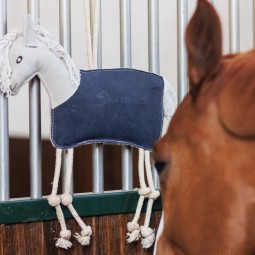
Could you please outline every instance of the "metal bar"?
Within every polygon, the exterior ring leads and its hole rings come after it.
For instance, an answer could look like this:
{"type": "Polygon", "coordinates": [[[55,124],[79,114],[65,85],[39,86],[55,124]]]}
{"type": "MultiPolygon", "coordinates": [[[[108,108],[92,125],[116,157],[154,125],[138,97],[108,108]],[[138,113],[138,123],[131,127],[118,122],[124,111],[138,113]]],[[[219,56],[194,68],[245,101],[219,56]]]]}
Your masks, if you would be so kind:
{"type": "Polygon", "coordinates": [[[255,0],[253,0],[253,46],[255,49],[255,0]]]}
{"type": "Polygon", "coordinates": [[[187,23],[188,15],[188,1],[186,0],[177,0],[177,36],[178,44],[177,42],[178,47],[177,52],[178,50],[178,100],[179,104],[181,102],[188,91],[188,87],[187,66],[187,55],[185,43],[185,32],[187,23]]]}
{"type": "MultiPolygon", "coordinates": [[[[131,0],[120,0],[120,63],[121,67],[127,67],[127,68],[131,67],[132,58],[131,55],[131,0]]],[[[121,149],[122,176],[122,190],[133,190],[133,161],[132,148],[129,146],[122,146],[121,149]]]]}
{"type": "Polygon", "coordinates": [[[239,7],[239,0],[229,0],[229,29],[230,33],[229,35],[230,39],[230,43],[229,47],[230,49],[230,53],[235,53],[239,51],[240,49],[240,26],[239,7]]]}
{"type": "MultiPolygon", "coordinates": [[[[154,73],[159,74],[160,65],[159,60],[159,7],[158,0],[148,0],[148,51],[149,67],[149,71],[154,73]]],[[[159,180],[159,176],[154,166],[152,169],[152,172],[155,185],[157,189],[160,187],[159,180]]]]}
{"type": "MultiPolygon", "coordinates": [[[[103,193],[104,191],[104,173],[103,148],[103,144],[93,144],[92,147],[92,191],[95,193],[103,193]]],[[[98,33],[99,33],[98,38],[98,42],[97,61],[97,68],[101,69],[102,67],[102,37],[101,30],[102,32],[101,13],[101,0],[99,2],[100,7],[99,8],[99,29],[98,33]]],[[[93,17],[94,12],[92,7],[93,5],[93,0],[90,0],[90,7],[91,27],[91,31],[93,31],[93,25],[94,15],[93,17]]]]}
{"type": "Polygon", "coordinates": [[[120,0],[120,61],[121,67],[127,67],[127,68],[131,67],[132,63],[132,57],[131,52],[132,54],[131,47],[131,1],[129,0],[120,0]]]}
{"type": "MultiPolygon", "coordinates": [[[[9,167],[9,132],[8,109],[8,100],[5,96],[1,94],[0,97],[0,201],[5,201],[9,199],[10,197],[10,188],[9,167]]],[[[0,0],[0,37],[4,36],[7,32],[7,0],[0,0]]]]}
{"type": "Polygon", "coordinates": [[[92,191],[95,193],[103,193],[104,191],[104,175],[103,168],[104,170],[103,163],[103,145],[101,144],[93,144],[92,149],[92,164],[93,168],[92,177],[92,191]]]}
{"type": "MultiPolygon", "coordinates": [[[[71,55],[71,4],[71,0],[59,0],[59,16],[60,42],[61,44],[67,52],[71,55]]],[[[66,182],[67,162],[67,150],[64,150],[64,152],[62,155],[62,169],[63,173],[62,184],[62,191],[64,191],[65,190],[66,182]]],[[[70,188],[70,192],[72,195],[74,191],[73,184],[73,172],[72,174],[70,188]]]]}
{"type": "Polygon", "coordinates": [[[59,3],[59,14],[60,38],[60,42],[61,44],[70,55],[71,55],[71,1],[69,0],[60,0],[59,3]]]}
{"type": "MultiPolygon", "coordinates": [[[[36,77],[30,82],[29,91],[29,114],[30,118],[29,121],[30,143],[30,192],[32,198],[40,198],[42,195],[41,159],[41,113],[40,90],[40,80],[36,77]]],[[[34,20],[39,19],[39,0],[28,0],[28,14],[29,12],[34,20]]]]}

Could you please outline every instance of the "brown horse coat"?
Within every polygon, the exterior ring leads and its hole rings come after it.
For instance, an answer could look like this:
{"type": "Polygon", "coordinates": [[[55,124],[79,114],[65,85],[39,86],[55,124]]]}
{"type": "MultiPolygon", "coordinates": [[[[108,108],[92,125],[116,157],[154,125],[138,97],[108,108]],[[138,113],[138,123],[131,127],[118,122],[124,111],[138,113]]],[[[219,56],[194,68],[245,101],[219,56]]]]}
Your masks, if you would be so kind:
{"type": "Polygon", "coordinates": [[[189,65],[190,91],[178,108],[170,124],[167,134],[154,145],[154,156],[160,176],[164,213],[164,229],[158,243],[157,254],[186,254],[190,255],[197,254],[243,254],[255,254],[255,107],[255,52],[251,51],[247,53],[234,55],[222,56],[222,41],[220,21],[213,7],[205,0],[198,0],[197,8],[187,28],[186,37],[189,65]]]}

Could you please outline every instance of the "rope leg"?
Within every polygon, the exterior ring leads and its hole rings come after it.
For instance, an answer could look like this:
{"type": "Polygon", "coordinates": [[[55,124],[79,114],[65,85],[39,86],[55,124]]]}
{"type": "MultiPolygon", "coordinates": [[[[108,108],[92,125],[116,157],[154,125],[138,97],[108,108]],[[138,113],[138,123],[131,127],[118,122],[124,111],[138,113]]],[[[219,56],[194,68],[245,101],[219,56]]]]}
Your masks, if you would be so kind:
{"type": "Polygon", "coordinates": [[[140,149],[139,150],[138,169],[140,186],[139,193],[140,196],[138,202],[134,218],[131,222],[128,222],[127,226],[128,230],[127,237],[127,242],[130,243],[139,240],[141,236],[140,233],[140,228],[138,222],[141,212],[145,197],[148,197],[150,193],[150,188],[147,187],[145,182],[144,169],[144,156],[145,158],[144,150],[140,149]]]}
{"type": "Polygon", "coordinates": [[[53,207],[55,207],[57,217],[61,227],[60,238],[57,240],[55,245],[58,247],[66,249],[71,248],[72,244],[69,240],[71,236],[71,231],[67,229],[64,216],[60,205],[61,201],[60,196],[57,196],[58,187],[60,174],[61,170],[61,162],[62,150],[60,149],[56,149],[56,160],[53,184],[51,195],[48,196],[48,200],[49,204],[53,207]]]}
{"type": "Polygon", "coordinates": [[[148,197],[149,199],[148,201],[146,213],[144,225],[140,227],[140,228],[142,239],[141,243],[142,243],[143,248],[147,248],[151,247],[155,240],[155,230],[154,230],[149,227],[152,210],[152,208],[154,201],[158,198],[160,194],[158,190],[156,190],[154,185],[151,168],[150,159],[150,153],[149,151],[145,151],[145,160],[146,174],[151,193],[150,193],[148,197]]]}
{"type": "Polygon", "coordinates": [[[92,230],[90,226],[86,226],[85,224],[80,217],[72,204],[73,200],[73,199],[70,193],[71,181],[71,176],[73,168],[73,149],[69,149],[67,153],[67,166],[66,177],[65,175],[66,180],[64,190],[64,194],[61,195],[61,200],[62,204],[68,208],[70,212],[81,228],[81,234],[80,236],[77,232],[74,236],[81,244],[85,246],[90,244],[90,237],[92,234],[92,230]]]}

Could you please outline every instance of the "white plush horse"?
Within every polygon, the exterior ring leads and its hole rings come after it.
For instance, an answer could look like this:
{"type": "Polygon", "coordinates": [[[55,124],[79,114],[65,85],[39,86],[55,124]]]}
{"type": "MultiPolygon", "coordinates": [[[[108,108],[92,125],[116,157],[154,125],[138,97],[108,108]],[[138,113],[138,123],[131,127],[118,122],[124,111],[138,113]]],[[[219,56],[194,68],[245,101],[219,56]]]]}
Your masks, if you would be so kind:
{"type": "MultiPolygon", "coordinates": [[[[57,113],[56,111],[67,104],[71,104],[73,99],[79,92],[82,87],[87,86],[86,81],[87,77],[92,74],[84,71],[81,71],[77,68],[68,54],[53,35],[44,28],[33,23],[29,15],[24,18],[23,28],[17,28],[0,39],[0,86],[1,92],[7,96],[17,94],[23,85],[37,75],[44,85],[49,96],[53,115],[57,113]]],[[[70,241],[71,233],[66,226],[62,210],[60,205],[61,203],[68,208],[82,229],[80,234],[75,234],[76,239],[83,245],[89,245],[92,231],[90,226],[86,226],[75,210],[72,204],[72,197],[70,194],[70,184],[73,159],[73,147],[91,142],[98,142],[92,139],[88,142],[79,139],[74,145],[71,141],[68,146],[56,144],[52,136],[53,144],[57,147],[56,158],[56,167],[54,177],[52,193],[48,198],[49,204],[55,208],[61,227],[60,238],[56,241],[56,246],[67,249],[72,246],[70,241]],[[67,162],[66,186],[62,195],[58,196],[57,194],[61,165],[61,156],[63,147],[67,149],[67,162]]],[[[143,247],[148,248],[153,244],[155,237],[154,230],[149,227],[151,213],[153,202],[160,194],[154,187],[151,171],[149,148],[145,149],[135,140],[129,143],[139,148],[139,179],[141,187],[139,191],[140,196],[135,216],[132,222],[128,222],[128,242],[136,241],[141,238],[143,247]],[[148,202],[145,221],[144,225],[140,227],[138,224],[142,206],[145,198],[148,198],[148,202]],[[145,181],[145,172],[148,182],[148,187],[145,181]]],[[[162,80],[164,96],[162,96],[163,134],[176,107],[175,94],[170,84],[163,77],[152,75],[157,80],[162,80]]],[[[96,97],[99,101],[93,105],[94,109],[98,107],[98,102],[104,104],[111,100],[115,103],[119,103],[127,105],[135,104],[140,107],[148,97],[115,97],[113,100],[108,94],[107,101],[105,97],[105,91],[96,97]]],[[[122,69],[131,77],[134,73],[138,83],[140,78],[141,82],[146,76],[149,80],[152,74],[130,69],[122,69]]],[[[120,72],[120,68],[115,70],[111,70],[115,82],[122,83],[122,78],[114,75],[120,72]]],[[[107,71],[102,70],[101,72],[95,70],[96,76],[92,76],[92,83],[98,81],[98,75],[105,75],[107,71]]],[[[87,109],[83,106],[78,115],[72,114],[76,118],[80,117],[81,113],[87,109]]],[[[113,143],[122,144],[125,142],[115,137],[113,143]]],[[[111,135],[103,141],[107,142],[111,142],[111,135]]],[[[130,127],[124,127],[123,133],[128,131],[130,127]]],[[[67,134],[71,136],[73,132],[67,129],[67,134]]],[[[55,117],[51,119],[55,121],[55,117]]]]}

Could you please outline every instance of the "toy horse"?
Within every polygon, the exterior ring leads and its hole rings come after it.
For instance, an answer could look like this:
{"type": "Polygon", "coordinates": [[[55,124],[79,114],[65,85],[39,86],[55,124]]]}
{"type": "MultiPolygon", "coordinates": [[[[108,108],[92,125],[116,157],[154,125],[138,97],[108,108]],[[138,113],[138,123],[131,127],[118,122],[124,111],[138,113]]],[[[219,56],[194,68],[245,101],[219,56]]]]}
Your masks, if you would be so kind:
{"type": "Polygon", "coordinates": [[[56,158],[56,164],[52,192],[48,199],[51,206],[55,207],[61,227],[60,237],[55,244],[59,247],[66,248],[71,247],[70,237],[71,233],[66,226],[60,204],[66,205],[82,229],[81,234],[74,235],[82,245],[88,245],[92,232],[90,227],[85,225],[73,207],[70,192],[70,183],[73,159],[73,147],[94,142],[99,143],[125,144],[139,148],[139,173],[141,189],[139,191],[140,196],[136,213],[133,221],[128,223],[128,243],[142,238],[142,243],[145,248],[150,247],[154,240],[154,231],[149,226],[152,205],[154,200],[159,196],[159,191],[155,190],[151,174],[150,157],[149,152],[152,148],[153,143],[161,136],[162,132],[167,125],[175,108],[175,96],[170,84],[166,80],[159,76],[151,73],[130,69],[92,70],[88,71],[79,70],[75,65],[70,57],[52,34],[44,28],[33,23],[29,15],[24,18],[23,29],[16,29],[3,37],[0,41],[0,90],[6,95],[16,95],[24,84],[37,75],[43,83],[50,98],[51,109],[51,141],[57,149],[56,158]],[[61,155],[63,149],[67,149],[67,162],[66,185],[63,195],[57,196],[58,183],[61,165],[61,155]],[[145,197],[149,199],[146,215],[145,224],[141,227],[137,224],[145,197]],[[144,171],[145,166],[149,187],[146,186],[144,171]]]}
{"type": "Polygon", "coordinates": [[[213,6],[207,0],[198,0],[197,8],[188,26],[186,33],[186,41],[188,54],[190,91],[175,112],[166,135],[154,145],[154,156],[160,176],[164,215],[163,233],[159,238],[156,254],[190,254],[243,254],[250,255],[255,254],[254,242],[255,238],[255,174],[254,170],[255,148],[255,56],[254,50],[242,54],[222,55],[222,38],[220,20],[213,6]]]}

